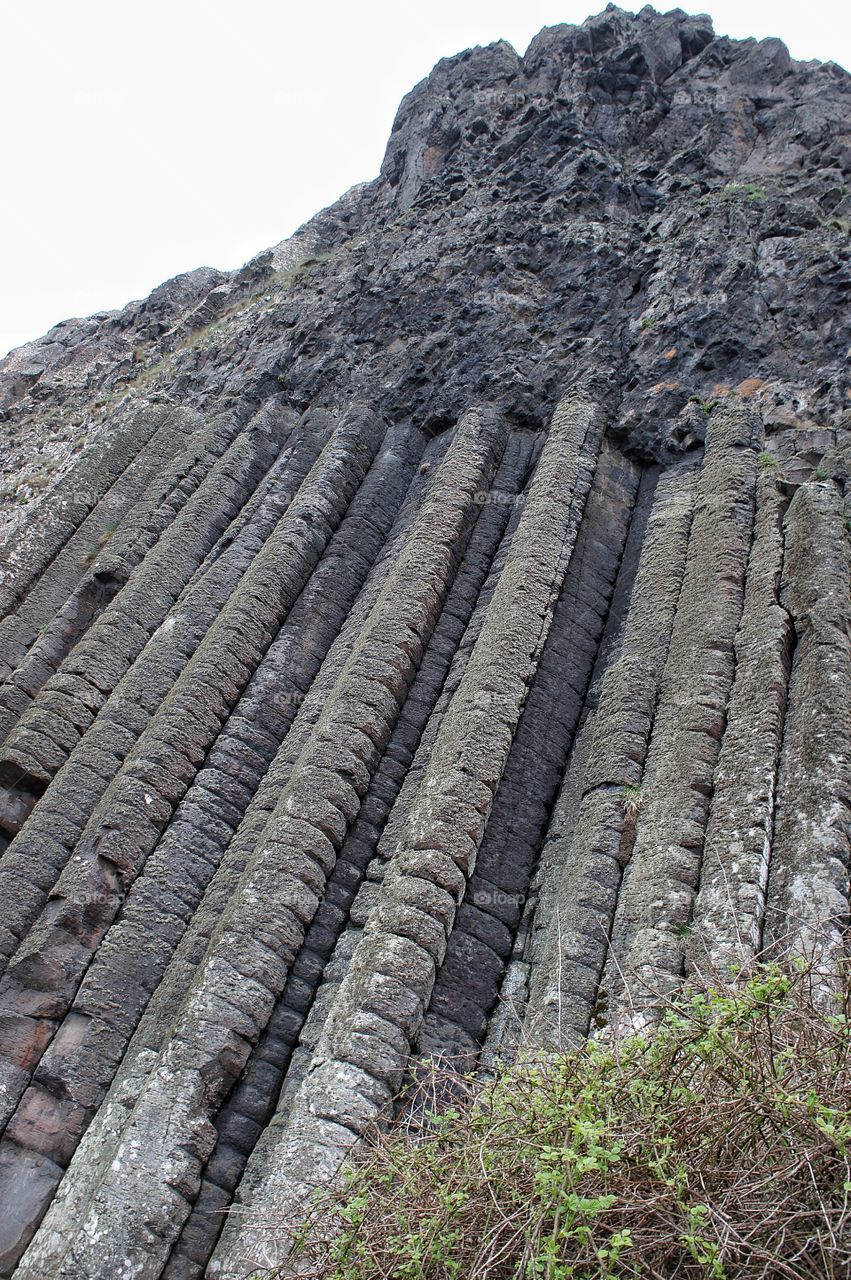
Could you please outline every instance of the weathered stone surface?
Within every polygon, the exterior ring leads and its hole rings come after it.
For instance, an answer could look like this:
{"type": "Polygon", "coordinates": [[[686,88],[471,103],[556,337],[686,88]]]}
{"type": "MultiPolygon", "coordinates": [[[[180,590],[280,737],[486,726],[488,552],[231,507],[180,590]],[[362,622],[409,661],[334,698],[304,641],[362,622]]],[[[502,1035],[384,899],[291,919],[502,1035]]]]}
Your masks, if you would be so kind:
{"type": "Polygon", "coordinates": [[[841,947],[848,920],[851,814],[851,632],[849,528],[835,483],[817,478],[803,485],[792,499],[785,521],[785,554],[779,595],[794,628],[795,646],[789,687],[787,724],[782,746],[773,849],[769,872],[766,941],[777,951],[812,957],[827,969],[831,954],[841,947]]]}
{"type": "Polygon", "coordinates": [[[11,1054],[0,1058],[1,1118],[5,1121],[18,1095],[23,1072],[32,1061],[31,1043],[39,1047],[50,1033],[41,1020],[61,1018],[91,956],[118,911],[121,902],[245,684],[307,580],[378,448],[384,430],[374,415],[353,410],[341,422],[304,482],[243,576],[236,589],[104,793],[51,892],[51,901],[18,947],[0,984],[0,996],[14,1031],[11,1054]]]}
{"type": "Polygon", "coordinates": [[[782,739],[793,635],[789,614],[779,601],[784,549],[782,522],[788,499],[779,489],[772,467],[763,469],[758,486],[755,538],[747,568],[745,600],[741,624],[735,640],[735,678],[728,705],[724,738],[713,780],[713,794],[702,859],[700,884],[687,951],[688,969],[730,977],[749,968],[762,943],[780,749],[782,739]]]}
{"type": "Polygon", "coordinates": [[[716,38],[706,17],[609,9],[583,24],[543,30],[522,58],[504,42],[444,60],[400,105],[381,172],[239,272],[192,271],[121,311],[65,323],[0,362],[0,1273],[18,1280],[237,1280],[287,1255],[287,1235],[266,1228],[285,1208],[290,1222],[372,1123],[389,1123],[433,1058],[491,1073],[500,1059],[646,1022],[696,969],[733,977],[760,957],[814,954],[827,972],[847,942],[851,779],[851,429],[847,353],[851,346],[851,79],[834,64],[794,63],[780,42],[716,38]]]}
{"type": "MultiPolygon", "coordinates": [[[[140,1274],[158,1274],[198,1187],[199,1162],[209,1155],[213,1131],[207,1115],[220,1105],[268,1019],[291,962],[314,913],[340,843],[356,813],[379,750],[389,734],[452,573],[453,547],[475,508],[475,494],[486,488],[504,444],[505,420],[491,411],[471,411],[465,418],[412,527],[407,544],[386,581],[240,879],[235,896],[216,929],[155,1070],[150,1071],[121,1142],[134,1144],[142,1133],[158,1131],[162,1141],[176,1143],[165,1158],[154,1143],[148,1167],[109,1164],[88,1211],[81,1215],[79,1235],[62,1245],[75,1259],[71,1272],[108,1275],[130,1258],[140,1274]],[[131,1238],[123,1232],[115,1253],[91,1246],[86,1222],[99,1218],[107,1204],[129,1222],[144,1203],[151,1206],[131,1238]],[[192,1126],[198,1142],[184,1143],[179,1114],[192,1126]]],[[[59,1257],[42,1261],[41,1265],[58,1265],[59,1257]]]]}
{"type": "MultiPolygon", "coordinates": [[[[361,1135],[379,1116],[401,1082],[410,1050],[433,988],[436,969],[443,963],[457,908],[470,879],[523,705],[539,664],[561,586],[572,553],[605,426],[605,414],[595,401],[576,393],[558,407],[510,551],[464,674],[436,737],[431,756],[367,924],[333,1004],[309,1070],[279,1136],[270,1125],[242,1184],[252,1196],[227,1230],[211,1265],[211,1275],[226,1277],[245,1274],[246,1265],[267,1266],[280,1262],[287,1240],[267,1244],[256,1238],[256,1224],[298,1195],[330,1161],[324,1121],[361,1135]],[[255,1190],[252,1163],[261,1165],[262,1175],[255,1190]],[[323,1161],[313,1160],[316,1146],[327,1150],[323,1161]]],[[[339,1160],[351,1144],[346,1138],[339,1143],[339,1160]]]]}
{"type": "Polygon", "coordinates": [[[607,997],[599,988],[624,868],[632,855],[635,837],[635,817],[624,808],[629,797],[640,798],[640,784],[681,588],[693,513],[694,477],[690,471],[674,470],[659,481],[645,535],[629,612],[616,660],[604,676],[598,704],[586,728],[587,741],[572,758],[554,811],[543,854],[529,955],[534,975],[526,1020],[529,1043],[555,1046],[588,1033],[596,1009],[606,1007],[607,997]]]}
{"type": "Polygon", "coordinates": [[[626,540],[637,483],[637,470],[617,450],[603,449],[539,668],[519,721],[507,763],[467,892],[459,913],[416,1046],[422,1057],[453,1057],[458,1068],[473,1066],[499,991],[521,912],[589,685],[626,540]]]}
{"type": "Polygon", "coordinates": [[[603,980],[610,1021],[641,1024],[648,1009],[677,986],[683,967],[683,939],[691,923],[693,902],[699,879],[709,795],[722,736],[735,665],[734,642],[742,614],[745,571],[752,538],[758,451],[762,442],[762,425],[749,408],[717,407],[710,418],[704,462],[698,481],[683,577],[653,723],[653,731],[640,781],[640,808],[635,817],[635,839],[618,897],[603,980]]]}

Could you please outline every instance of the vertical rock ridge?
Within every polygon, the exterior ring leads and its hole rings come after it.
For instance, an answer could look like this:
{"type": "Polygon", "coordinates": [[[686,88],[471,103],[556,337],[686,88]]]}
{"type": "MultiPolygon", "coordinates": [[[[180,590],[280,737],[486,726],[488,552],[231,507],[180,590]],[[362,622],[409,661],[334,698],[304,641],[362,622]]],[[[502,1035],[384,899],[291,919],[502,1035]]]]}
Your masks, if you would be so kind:
{"type": "Polygon", "coordinates": [[[777,810],[767,892],[765,941],[774,953],[811,957],[826,976],[831,973],[833,957],[842,951],[847,927],[851,823],[851,629],[849,527],[836,484],[826,477],[805,482],[792,497],[784,522],[785,553],[779,595],[794,628],[795,641],[777,793],[777,810]]]}
{"type": "Polygon", "coordinates": [[[222,531],[237,514],[273,458],[274,442],[238,433],[222,458],[215,462],[197,491],[87,636],[81,640],[55,677],[49,680],[10,735],[0,756],[0,770],[5,777],[24,777],[43,789],[64,761],[119,680],[124,675],[179,596],[189,578],[222,531]]]}
{"type": "Polygon", "coordinates": [[[625,812],[625,798],[638,797],[659,693],[659,687],[682,586],[694,501],[694,473],[681,468],[663,475],[656,488],[617,658],[603,677],[598,706],[582,746],[571,761],[551,819],[542,856],[541,878],[529,947],[532,977],[524,1031],[527,1042],[554,1047],[587,1033],[600,999],[599,989],[623,872],[631,855],[634,838],[634,814],[625,812]]]}
{"type": "Polygon", "coordinates": [[[342,421],[300,489],[171,689],[101,798],[51,892],[51,899],[17,950],[0,984],[0,998],[8,1010],[6,1027],[16,1026],[10,1053],[0,1061],[0,1082],[3,1086],[0,1116],[5,1121],[19,1096],[34,1054],[67,1008],[87,964],[156,841],[285,614],[297,598],[374,457],[383,434],[383,425],[369,412],[353,411],[342,421]]]}
{"type": "Polygon", "coordinates": [[[522,711],[473,874],[453,929],[417,1044],[417,1053],[433,1058],[451,1058],[460,1070],[472,1066],[496,998],[521,914],[530,879],[581,712],[601,638],[626,538],[638,479],[638,469],[613,448],[604,444],[535,680],[522,711]]]}
{"type": "Polygon", "coordinates": [[[779,601],[784,554],[783,517],[789,500],[779,487],[772,467],[761,470],[757,490],[755,538],[747,568],[743,616],[735,642],[735,677],[728,706],[726,727],[713,780],[713,793],[701,865],[700,882],[687,949],[688,970],[732,978],[748,969],[761,948],[772,840],[777,779],[793,641],[790,617],[779,601]]]}
{"type": "MultiPolygon", "coordinates": [[[[529,483],[505,486],[504,469],[517,469],[517,460],[508,448],[493,486],[499,502],[488,503],[476,523],[476,533],[482,532],[483,517],[487,516],[485,538],[497,547],[465,628],[454,651],[437,700],[417,698],[415,687],[405,707],[405,715],[397,726],[343,851],[352,861],[341,858],[331,878],[340,878],[339,895],[333,898],[334,937],[324,940],[329,954],[303,1022],[300,1016],[286,1038],[293,1043],[293,1054],[286,1063],[285,1084],[270,1127],[262,1141],[267,1146],[272,1128],[286,1124],[290,1103],[304,1077],[340,983],[347,970],[355,946],[369,918],[386,869],[392,859],[431,757],[434,743],[474,649],[519,522],[529,483]],[[394,752],[394,738],[400,731],[403,743],[409,740],[413,729],[418,737],[415,753],[399,787],[400,764],[394,752]],[[504,499],[516,486],[518,501],[506,505],[504,499]]],[[[440,621],[448,617],[450,627],[457,625],[450,598],[454,595],[469,608],[474,596],[461,568],[440,621]]],[[[294,987],[294,1001],[287,988],[281,1000],[295,1002],[304,986],[297,963],[287,984],[294,987]]],[[[446,664],[446,645],[437,632],[431,639],[439,642],[430,664],[439,672],[446,664]]],[[[470,542],[472,577],[481,581],[477,537],[470,542]]],[[[523,457],[528,443],[532,462],[540,455],[541,436],[523,442],[523,457]]],[[[423,674],[427,688],[434,685],[434,671],[425,660],[416,680],[423,674]]],[[[321,938],[323,918],[319,912],[312,923],[321,938]]],[[[285,1002],[280,1009],[283,1022],[288,1012],[285,1002]]],[[[404,744],[400,754],[408,755],[404,744]]]]}
{"type": "Polygon", "coordinates": [[[435,741],[431,758],[369,920],[338,991],[313,1060],[285,1126],[270,1149],[261,1149],[262,1177],[254,1184],[250,1160],[246,1177],[252,1198],[227,1226],[210,1267],[211,1276],[246,1276],[253,1265],[274,1265],[283,1241],[267,1252],[256,1228],[292,1198],[302,1198],[336,1166],[365,1127],[380,1116],[401,1081],[411,1046],[424,1013],[483,834],[521,710],[542,651],[595,470],[604,427],[602,407],[577,393],[564,399],[556,410],[517,529],[473,652],[435,741]],[[481,705],[482,690],[490,694],[487,711],[481,705]]]}
{"type": "Polygon", "coordinates": [[[470,410],[463,421],[413,525],[409,542],[387,579],[239,881],[237,891],[214,932],[156,1066],[149,1072],[120,1141],[126,1149],[144,1129],[149,1156],[144,1172],[119,1161],[110,1166],[91,1203],[79,1215],[80,1230],[63,1244],[63,1268],[71,1275],[83,1268],[113,1275],[117,1257],[92,1247],[86,1225],[107,1209],[128,1225],[116,1244],[125,1258],[132,1254],[140,1275],[159,1274],[199,1187],[201,1165],[212,1149],[215,1134],[209,1118],[223,1101],[268,1020],[292,960],[313,915],[347,827],[356,814],[381,744],[390,732],[453,573],[453,546],[472,515],[475,494],[487,487],[507,434],[504,420],[492,411],[470,410]]]}
{"type": "MultiPolygon", "coordinates": [[[[100,1102],[146,1002],[159,981],[183,929],[192,916],[227,843],[285,729],[286,711],[294,712],[296,701],[287,699],[275,711],[276,647],[289,657],[297,645],[303,652],[308,673],[320,664],[312,649],[322,620],[331,631],[339,627],[370,564],[385,538],[422,444],[402,432],[383,448],[290,616],[291,634],[277,637],[128,896],[122,913],[99,947],[74,1000],[7,1129],[6,1142],[49,1156],[64,1169],[89,1118],[100,1102]],[[251,729],[265,709],[265,719],[276,728],[260,743],[251,729]],[[45,1117],[60,1111],[64,1120],[60,1132],[46,1126],[45,1117]],[[234,760],[241,764],[241,778],[229,775],[234,760]]],[[[0,1166],[7,1149],[0,1140],[0,1166]]]]}
{"type": "Polygon", "coordinates": [[[510,436],[491,487],[475,494],[479,511],[456,574],[400,714],[356,816],[344,840],[320,904],[310,924],[273,1013],[246,1071],[217,1119],[217,1146],[206,1168],[199,1199],[163,1274],[173,1278],[194,1275],[209,1256],[223,1222],[223,1216],[241,1176],[255,1140],[274,1106],[285,1072],[288,1089],[293,1089],[292,1054],[338,940],[365,869],[373,854],[403,779],[412,777],[414,752],[442,688],[459,633],[479,599],[482,584],[527,473],[536,439],[523,431],[510,436]]]}
{"type": "Polygon", "coordinates": [[[710,419],[704,461],[698,480],[681,593],[678,602],[643,774],[634,845],[620,890],[603,981],[611,1022],[642,1020],[660,996],[674,989],[682,973],[685,935],[690,927],[715,766],[726,723],[726,711],[734,671],[734,643],[742,613],[745,571],[752,538],[758,453],[762,442],[762,425],[751,408],[725,405],[715,409],[710,419]]]}

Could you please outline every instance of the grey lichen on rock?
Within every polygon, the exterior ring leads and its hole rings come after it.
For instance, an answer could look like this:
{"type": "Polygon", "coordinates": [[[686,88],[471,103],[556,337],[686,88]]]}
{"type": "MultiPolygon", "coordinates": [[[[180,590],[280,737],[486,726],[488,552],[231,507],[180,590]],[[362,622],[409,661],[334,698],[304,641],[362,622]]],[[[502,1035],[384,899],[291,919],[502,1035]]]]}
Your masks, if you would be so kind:
{"type": "Polygon", "coordinates": [[[851,78],[835,64],[795,63],[780,42],[716,38],[707,18],[610,8],[583,24],[545,29],[521,58],[505,41],[443,60],[401,103],[380,172],[239,272],[192,271],[121,311],[63,324],[0,362],[0,420],[6,434],[0,511],[0,1275],[21,1280],[245,1280],[255,1266],[286,1265],[290,1238],[313,1193],[375,1124],[390,1125],[442,1062],[490,1073],[502,1059],[653,1023],[662,1000],[699,972],[735,980],[761,958],[814,956],[826,982],[847,944],[851,822],[851,422],[848,381],[851,184],[851,78]]]}

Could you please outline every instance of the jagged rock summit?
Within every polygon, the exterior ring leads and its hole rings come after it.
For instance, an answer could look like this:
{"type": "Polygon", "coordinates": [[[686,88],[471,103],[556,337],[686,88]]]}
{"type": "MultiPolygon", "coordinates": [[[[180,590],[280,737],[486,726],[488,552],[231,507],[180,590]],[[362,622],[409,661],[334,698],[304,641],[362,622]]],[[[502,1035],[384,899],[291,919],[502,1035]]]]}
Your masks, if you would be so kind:
{"type": "Polygon", "coordinates": [[[851,784],[850,421],[851,78],[833,63],[794,63],[781,42],[716,38],[708,18],[610,8],[581,25],[544,29],[522,58],[504,42],[444,60],[401,104],[381,172],[239,272],[193,271],[119,312],[66,323],[0,361],[3,456],[0,662],[0,1275],[23,1280],[244,1280],[259,1266],[286,1264],[288,1222],[376,1119],[386,1119],[412,1061],[444,1056],[484,1071],[522,1044],[542,1048],[653,1019],[655,1002],[700,968],[731,974],[760,955],[812,954],[826,976],[847,942],[851,784]]]}

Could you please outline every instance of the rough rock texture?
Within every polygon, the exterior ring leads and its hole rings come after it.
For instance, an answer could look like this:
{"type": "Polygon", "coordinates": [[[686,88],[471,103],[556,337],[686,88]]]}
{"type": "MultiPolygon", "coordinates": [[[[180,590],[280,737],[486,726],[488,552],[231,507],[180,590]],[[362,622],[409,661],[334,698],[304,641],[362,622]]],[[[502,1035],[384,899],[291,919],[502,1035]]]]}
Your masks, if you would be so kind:
{"type": "Polygon", "coordinates": [[[780,42],[716,39],[706,18],[609,10],[580,26],[545,29],[522,59],[504,42],[445,60],[402,102],[379,179],[354,189],[287,241],[232,274],[197,270],[117,313],[65,323],[0,362],[0,422],[5,438],[0,523],[0,1275],[26,1280],[237,1280],[287,1257],[281,1211],[292,1217],[371,1124],[390,1121],[399,1086],[440,1057],[489,1072],[498,1058],[652,1020],[657,1000],[699,970],[734,974],[761,954],[814,953],[826,971],[847,942],[851,809],[851,423],[846,359],[851,341],[851,78],[834,64],[794,64],[780,42]]]}

